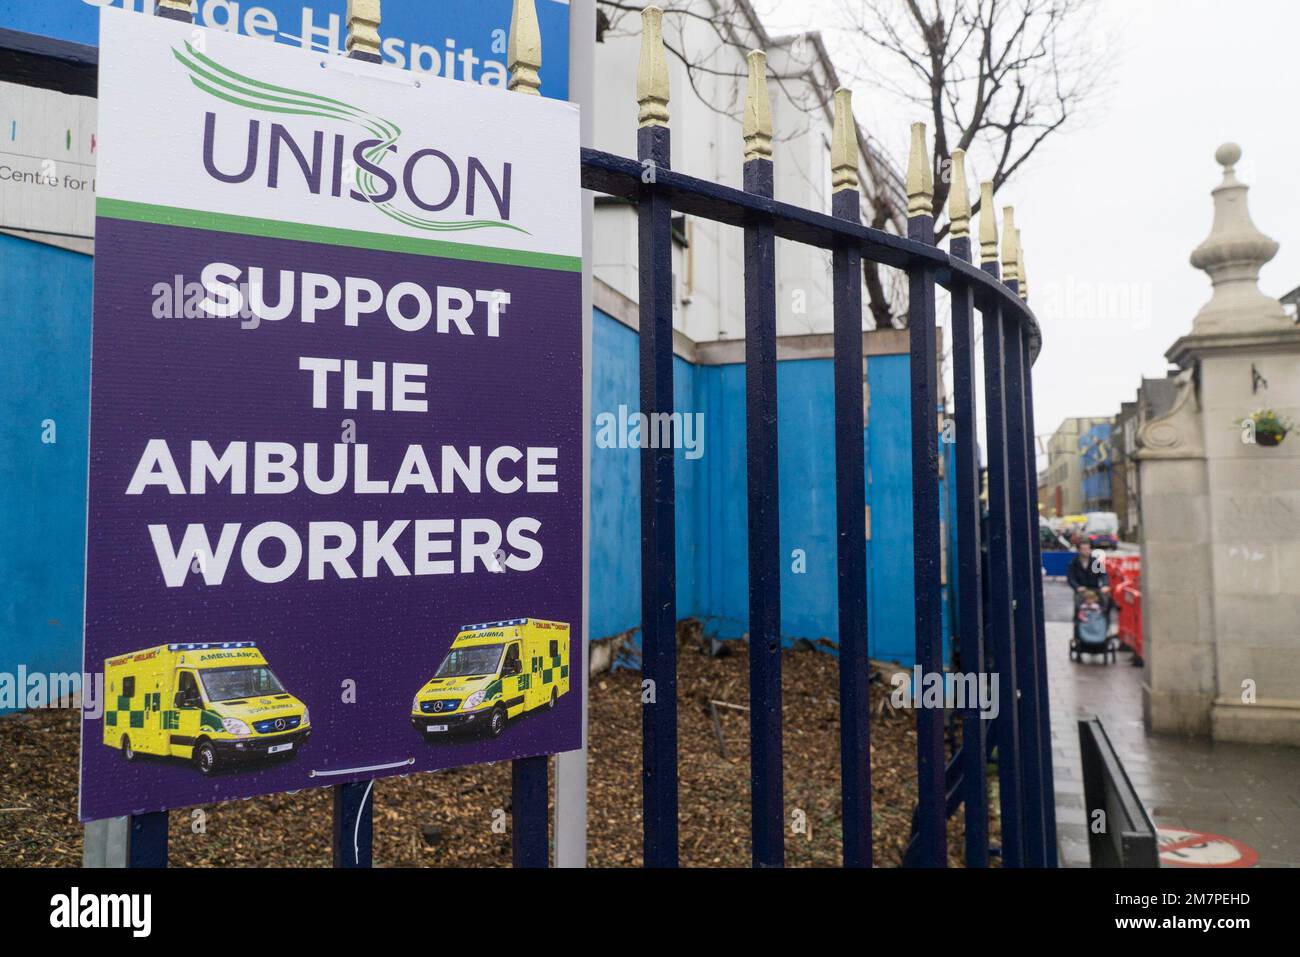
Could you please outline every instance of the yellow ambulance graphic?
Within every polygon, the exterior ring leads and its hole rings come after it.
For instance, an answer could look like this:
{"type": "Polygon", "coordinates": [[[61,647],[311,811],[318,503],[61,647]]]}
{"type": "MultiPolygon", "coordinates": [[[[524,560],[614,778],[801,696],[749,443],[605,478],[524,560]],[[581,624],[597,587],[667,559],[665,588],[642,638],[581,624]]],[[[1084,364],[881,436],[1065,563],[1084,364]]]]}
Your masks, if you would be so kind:
{"type": "Polygon", "coordinates": [[[463,626],[434,676],[416,693],[412,705],[411,725],[430,741],[460,732],[469,732],[498,737],[505,728],[508,720],[538,708],[553,708],[559,697],[569,691],[569,623],[525,618],[463,626]]]}
{"type": "Polygon", "coordinates": [[[142,755],[167,756],[191,760],[204,775],[239,761],[292,756],[311,734],[308,707],[284,689],[253,641],[167,644],[105,660],[105,711],[103,723],[103,744],[120,749],[128,762],[142,755]]]}

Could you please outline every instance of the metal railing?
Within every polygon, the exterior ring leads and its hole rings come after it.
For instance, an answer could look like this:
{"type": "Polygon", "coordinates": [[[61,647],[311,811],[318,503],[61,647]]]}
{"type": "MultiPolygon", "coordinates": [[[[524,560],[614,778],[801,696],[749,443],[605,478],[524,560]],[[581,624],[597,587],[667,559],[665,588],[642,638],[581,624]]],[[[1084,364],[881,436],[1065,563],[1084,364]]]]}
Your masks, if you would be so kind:
{"type": "Polygon", "coordinates": [[[1078,719],[1085,802],[1090,824],[1088,837],[1091,867],[1159,868],[1159,846],[1157,830],[1129,778],[1099,718],[1078,719]],[[1092,826],[1095,817],[1102,826],[1092,826]]]}
{"type": "MultiPolygon", "coordinates": [[[[1042,341],[1027,295],[1012,208],[1005,209],[1001,271],[991,183],[982,184],[980,268],[972,264],[963,153],[954,151],[950,252],[935,248],[932,173],[923,124],[914,125],[908,175],[908,236],[900,237],[861,225],[857,144],[848,89],[836,92],[832,159],[832,215],[780,202],[773,197],[772,132],[763,53],[751,52],[744,129],[744,188],[735,189],[673,171],[670,164],[669,90],[658,8],[645,8],[637,88],[640,124],[636,159],[583,150],[582,185],[636,204],[639,223],[641,403],[644,414],[672,413],[671,218],[676,211],[744,230],[746,335],[745,348],[749,579],[752,849],[755,866],[781,866],[785,832],[782,796],[780,583],[778,538],[775,239],[780,238],[832,251],[834,295],[834,379],[842,798],[845,866],[872,864],[863,452],[862,260],[906,270],[909,278],[909,305],[916,658],[925,673],[943,673],[936,287],[947,288],[951,298],[954,366],[959,656],[967,672],[999,672],[1000,714],[990,731],[974,706],[962,713],[963,747],[950,759],[945,750],[943,709],[917,711],[918,796],[910,864],[946,866],[948,814],[964,805],[967,864],[986,867],[990,857],[987,752],[996,754],[1000,781],[1001,858],[1006,866],[1054,866],[1056,858],[1036,501],[1031,368],[1042,341]],[[976,427],[978,395],[974,324],[977,311],[983,319],[983,398],[987,423],[989,514],[982,522],[976,427]]],[[[654,702],[643,705],[644,854],[647,867],[678,863],[676,732],[674,457],[671,444],[641,450],[643,674],[656,688],[654,702]]]]}

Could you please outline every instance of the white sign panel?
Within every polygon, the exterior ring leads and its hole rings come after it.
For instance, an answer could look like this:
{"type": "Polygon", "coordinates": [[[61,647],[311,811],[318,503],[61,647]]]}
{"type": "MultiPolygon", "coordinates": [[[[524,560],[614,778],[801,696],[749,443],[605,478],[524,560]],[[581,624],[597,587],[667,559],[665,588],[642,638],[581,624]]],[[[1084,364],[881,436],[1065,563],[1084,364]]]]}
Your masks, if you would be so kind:
{"type": "Polygon", "coordinates": [[[95,179],[97,104],[95,98],[75,96],[0,81],[0,229],[32,231],[72,237],[93,236],[95,179]]]}
{"type": "Polygon", "coordinates": [[[149,90],[149,108],[127,111],[104,147],[111,159],[101,166],[100,195],[112,198],[113,211],[205,210],[229,217],[374,233],[411,239],[463,242],[540,257],[580,258],[581,223],[573,196],[580,178],[578,151],[560,130],[577,135],[577,110],[572,105],[475,89],[480,107],[448,123],[447,103],[464,99],[464,83],[321,54],[268,47],[228,33],[176,25],[168,57],[135,57],[130,51],[158,40],[154,20],[105,11],[105,21],[121,38],[115,46],[102,45],[100,95],[104,103],[132,103],[149,90]],[[395,101],[408,105],[400,123],[392,118],[395,101]],[[159,137],[159,116],[173,118],[159,137]]]}

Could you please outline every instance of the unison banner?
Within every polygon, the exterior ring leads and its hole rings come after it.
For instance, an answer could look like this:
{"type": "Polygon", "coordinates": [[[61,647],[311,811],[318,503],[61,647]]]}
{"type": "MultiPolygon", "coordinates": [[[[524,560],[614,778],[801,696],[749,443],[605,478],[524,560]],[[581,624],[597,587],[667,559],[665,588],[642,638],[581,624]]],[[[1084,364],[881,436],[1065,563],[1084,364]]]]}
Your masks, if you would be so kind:
{"type": "Polygon", "coordinates": [[[578,109],[571,105],[323,55],[169,21],[104,10],[101,25],[99,172],[92,356],[86,607],[86,671],[105,673],[105,715],[83,722],[81,816],[83,820],[579,748],[581,580],[582,399],[578,109]]]}

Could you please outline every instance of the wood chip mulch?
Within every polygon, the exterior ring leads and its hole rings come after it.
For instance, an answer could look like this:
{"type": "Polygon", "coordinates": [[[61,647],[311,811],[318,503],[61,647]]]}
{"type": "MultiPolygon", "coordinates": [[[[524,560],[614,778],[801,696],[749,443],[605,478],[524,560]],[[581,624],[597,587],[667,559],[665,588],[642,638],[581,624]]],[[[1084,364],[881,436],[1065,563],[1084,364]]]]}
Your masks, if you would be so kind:
{"type": "MultiPolygon", "coordinates": [[[[685,622],[679,632],[679,771],[681,864],[702,867],[750,866],[749,712],[732,707],[717,708],[727,756],[721,756],[709,700],[745,707],[748,703],[748,658],[746,645],[732,641],[721,658],[704,654],[698,623],[685,622]]],[[[376,866],[482,867],[510,865],[510,769],[507,763],[378,780],[373,794],[376,866]]],[[[0,718],[0,866],[80,866],[82,855],[81,827],[76,820],[78,714],[71,710],[44,710],[0,718]]],[[[842,862],[837,660],[816,650],[788,650],[783,654],[785,839],[786,866],[837,866],[842,862]],[[792,830],[796,810],[806,826],[792,830]]],[[[170,862],[175,866],[329,866],[332,798],[324,788],[199,808],[173,811],[170,817],[170,862]]],[[[600,868],[641,865],[641,678],[638,670],[620,669],[594,677],[590,695],[589,801],[589,863],[600,868]]],[[[897,866],[908,839],[915,796],[915,736],[913,716],[887,707],[887,686],[872,682],[872,776],[874,852],[877,866],[897,866]]],[[[961,813],[950,820],[950,863],[961,865],[961,813]]]]}

